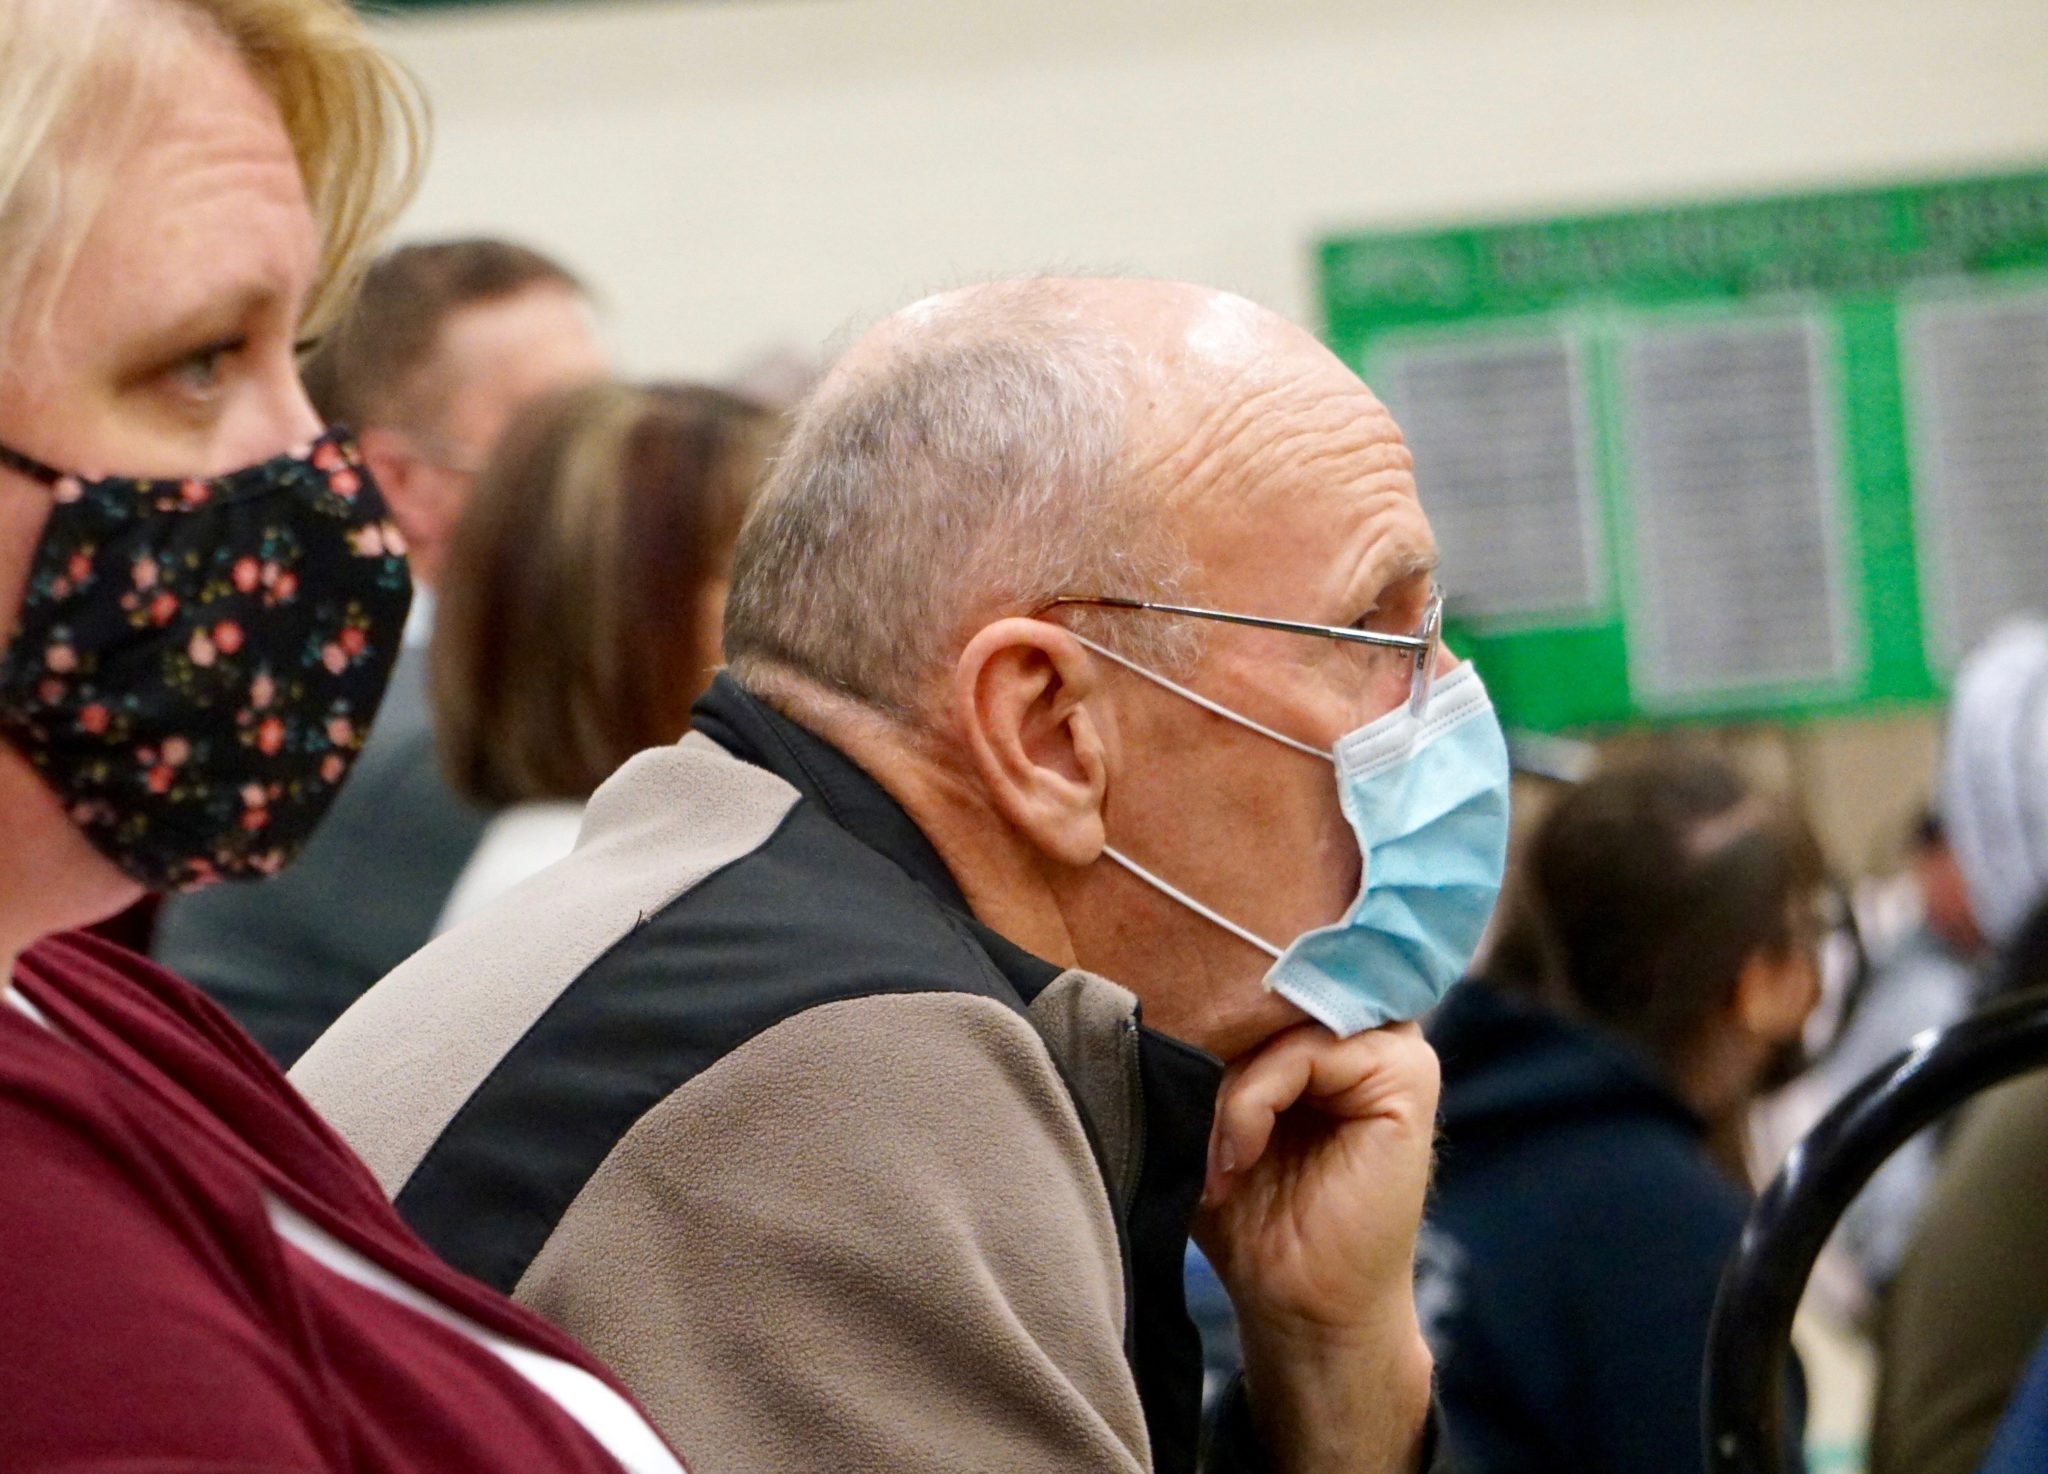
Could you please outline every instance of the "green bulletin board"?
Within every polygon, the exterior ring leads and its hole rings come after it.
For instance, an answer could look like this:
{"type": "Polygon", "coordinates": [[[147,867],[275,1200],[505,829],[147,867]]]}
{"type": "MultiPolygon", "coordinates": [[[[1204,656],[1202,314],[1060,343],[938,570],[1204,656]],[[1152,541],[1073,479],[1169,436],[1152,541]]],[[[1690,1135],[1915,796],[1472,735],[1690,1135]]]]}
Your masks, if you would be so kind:
{"type": "Polygon", "coordinates": [[[1937,699],[1959,653],[2009,611],[2048,604],[2048,174],[2035,173],[1454,229],[1344,236],[1322,244],[1319,269],[1329,342],[1393,408],[1415,450],[1422,493],[1443,547],[1454,639],[1477,659],[1507,719],[1532,730],[1575,730],[1643,720],[1785,718],[1848,713],[1937,699]]]}

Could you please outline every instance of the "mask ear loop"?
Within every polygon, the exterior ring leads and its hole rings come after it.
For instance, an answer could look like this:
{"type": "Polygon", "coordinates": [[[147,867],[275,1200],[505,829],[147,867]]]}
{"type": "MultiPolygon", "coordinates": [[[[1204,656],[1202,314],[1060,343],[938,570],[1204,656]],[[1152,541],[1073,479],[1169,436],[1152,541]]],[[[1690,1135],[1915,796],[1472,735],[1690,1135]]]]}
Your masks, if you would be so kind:
{"type": "Polygon", "coordinates": [[[0,443],[0,465],[13,470],[50,488],[55,488],[64,478],[64,474],[51,466],[0,443]]]}
{"type": "Polygon", "coordinates": [[[1335,758],[1329,751],[1309,745],[1257,722],[1138,664],[1069,629],[1069,634],[1085,647],[1129,671],[1213,713],[1305,754],[1335,764],[1335,758]]]}
{"type": "Polygon", "coordinates": [[[1232,934],[1278,962],[1284,951],[1244,927],[1230,920],[1137,864],[1114,848],[1105,844],[1103,852],[1106,857],[1181,905],[1232,934]]]}
{"type": "MultiPolygon", "coordinates": [[[[1304,753],[1335,764],[1332,755],[1251,720],[1070,630],[1074,638],[1083,646],[1127,670],[1211,712],[1304,753]]],[[[1105,844],[1103,854],[1110,860],[1171,899],[1279,962],[1285,951],[1223,915],[1133,861],[1113,847],[1105,844]]]]}

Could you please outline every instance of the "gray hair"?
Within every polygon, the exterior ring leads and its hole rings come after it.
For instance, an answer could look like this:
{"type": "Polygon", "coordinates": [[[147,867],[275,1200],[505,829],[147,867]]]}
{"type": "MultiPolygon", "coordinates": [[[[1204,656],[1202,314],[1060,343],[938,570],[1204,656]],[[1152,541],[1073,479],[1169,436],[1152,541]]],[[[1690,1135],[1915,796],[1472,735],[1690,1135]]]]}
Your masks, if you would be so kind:
{"type": "MultiPolygon", "coordinates": [[[[1133,354],[1114,335],[1078,321],[1048,284],[1024,282],[988,287],[881,331],[891,341],[831,375],[800,409],[761,497],[740,536],[726,615],[725,652],[736,679],[755,690],[791,674],[901,718],[924,714],[933,682],[977,627],[1006,613],[1029,613],[1061,593],[1173,598],[1186,564],[1161,496],[1131,473],[1126,453],[1126,399],[1135,377],[1133,354]]],[[[1183,665],[1191,635],[1175,621],[1147,615],[1108,617],[1076,610],[1074,626],[1156,667],[1183,665]]]]}

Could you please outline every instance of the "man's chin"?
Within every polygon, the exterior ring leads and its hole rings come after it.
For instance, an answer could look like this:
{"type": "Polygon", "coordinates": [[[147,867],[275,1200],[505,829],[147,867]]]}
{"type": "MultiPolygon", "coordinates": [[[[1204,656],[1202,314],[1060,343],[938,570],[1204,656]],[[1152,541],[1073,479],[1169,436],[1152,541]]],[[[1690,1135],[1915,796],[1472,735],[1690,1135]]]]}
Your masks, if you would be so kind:
{"type": "Polygon", "coordinates": [[[1254,1053],[1275,1036],[1312,1020],[1310,1015],[1289,1000],[1265,988],[1262,971],[1232,989],[1230,997],[1202,1021],[1203,1038],[1186,1040],[1212,1053],[1227,1064],[1254,1053]]]}

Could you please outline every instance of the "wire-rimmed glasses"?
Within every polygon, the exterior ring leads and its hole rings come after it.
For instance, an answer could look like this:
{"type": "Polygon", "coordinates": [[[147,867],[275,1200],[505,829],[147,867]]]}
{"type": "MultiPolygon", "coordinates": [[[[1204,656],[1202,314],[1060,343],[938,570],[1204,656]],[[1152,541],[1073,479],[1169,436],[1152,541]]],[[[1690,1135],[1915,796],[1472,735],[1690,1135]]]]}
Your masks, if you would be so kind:
{"type": "Polygon", "coordinates": [[[1407,709],[1418,719],[1425,714],[1440,645],[1444,598],[1441,588],[1433,587],[1419,627],[1414,634],[1396,634],[1331,626],[1108,595],[1059,595],[1045,602],[1035,613],[1061,606],[1094,606],[1155,612],[1410,652],[1414,655],[1407,709]]]}

